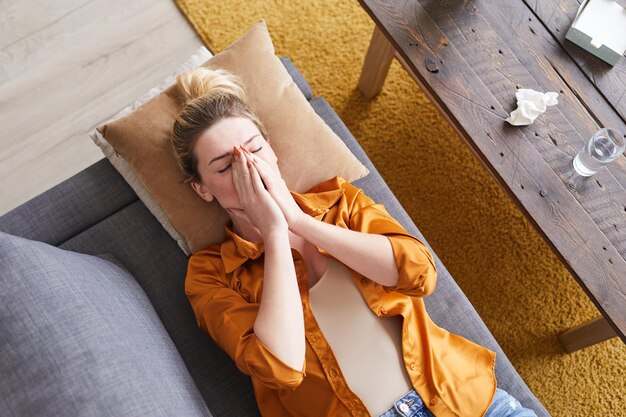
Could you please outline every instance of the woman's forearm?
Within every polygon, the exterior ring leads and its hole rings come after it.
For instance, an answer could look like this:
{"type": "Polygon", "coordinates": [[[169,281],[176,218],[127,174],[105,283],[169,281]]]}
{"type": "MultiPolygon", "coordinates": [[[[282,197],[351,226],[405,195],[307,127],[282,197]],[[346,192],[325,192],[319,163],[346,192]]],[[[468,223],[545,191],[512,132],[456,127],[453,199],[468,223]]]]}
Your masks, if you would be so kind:
{"type": "Polygon", "coordinates": [[[263,286],[261,301],[254,328],[257,338],[285,363],[296,370],[303,370],[305,354],[305,341],[303,312],[287,229],[276,231],[264,237],[265,255],[263,286]]]}
{"type": "Polygon", "coordinates": [[[292,232],[304,238],[312,244],[324,250],[347,266],[379,284],[392,287],[398,283],[398,272],[392,248],[389,239],[382,235],[364,233],[342,228],[331,224],[325,223],[305,214],[297,222],[292,228],[292,232]]]}

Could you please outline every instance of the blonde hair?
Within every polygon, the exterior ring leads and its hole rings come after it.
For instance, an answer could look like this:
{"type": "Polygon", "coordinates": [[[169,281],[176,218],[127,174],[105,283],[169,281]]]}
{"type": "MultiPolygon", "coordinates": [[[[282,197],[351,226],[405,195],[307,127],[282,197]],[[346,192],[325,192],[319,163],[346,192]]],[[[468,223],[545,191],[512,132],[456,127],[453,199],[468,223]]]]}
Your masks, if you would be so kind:
{"type": "Polygon", "coordinates": [[[200,184],[201,180],[197,167],[198,159],[194,151],[195,144],[202,133],[222,120],[231,117],[245,117],[251,120],[257,127],[265,139],[270,141],[265,128],[252,108],[243,89],[241,80],[233,74],[223,69],[212,70],[205,67],[198,68],[177,75],[176,83],[183,98],[183,103],[177,115],[172,129],[171,142],[178,166],[185,178],[184,183],[196,182],[200,184]]]}

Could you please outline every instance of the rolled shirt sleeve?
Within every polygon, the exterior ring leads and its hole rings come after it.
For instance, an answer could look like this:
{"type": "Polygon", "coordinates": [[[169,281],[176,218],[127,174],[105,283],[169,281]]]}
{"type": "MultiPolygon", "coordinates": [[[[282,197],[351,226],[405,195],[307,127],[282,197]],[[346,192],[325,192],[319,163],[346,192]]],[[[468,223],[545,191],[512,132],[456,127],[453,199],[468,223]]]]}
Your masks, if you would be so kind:
{"type": "Polygon", "coordinates": [[[429,295],[436,289],[437,272],[433,256],[427,246],[418,238],[408,233],[400,223],[390,215],[382,204],[377,204],[360,189],[345,181],[342,185],[351,199],[348,224],[350,229],[366,233],[383,235],[390,241],[398,272],[398,282],[394,287],[384,286],[386,290],[399,292],[410,296],[425,297],[429,295]]]}
{"type": "Polygon", "coordinates": [[[221,271],[206,257],[195,255],[190,258],[185,286],[185,292],[193,309],[199,327],[211,336],[214,341],[232,358],[240,371],[272,389],[296,389],[305,377],[306,360],[301,371],[293,368],[285,363],[257,338],[254,332],[254,325],[260,304],[249,302],[236,291],[226,286],[221,277],[221,271]]]}

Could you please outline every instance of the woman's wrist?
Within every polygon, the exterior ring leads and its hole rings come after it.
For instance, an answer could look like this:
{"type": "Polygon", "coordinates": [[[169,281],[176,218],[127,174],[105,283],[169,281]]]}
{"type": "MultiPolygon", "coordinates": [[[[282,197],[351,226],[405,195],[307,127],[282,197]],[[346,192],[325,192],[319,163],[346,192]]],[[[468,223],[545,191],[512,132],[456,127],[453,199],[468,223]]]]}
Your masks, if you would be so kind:
{"type": "Polygon", "coordinates": [[[286,225],[284,226],[274,226],[266,230],[261,232],[263,240],[266,243],[284,238],[288,240],[289,227],[286,225]]]}
{"type": "Polygon", "coordinates": [[[293,216],[291,220],[286,223],[289,225],[289,230],[297,235],[301,235],[295,231],[299,228],[297,227],[302,224],[308,220],[307,218],[311,218],[311,216],[300,210],[301,211],[297,212],[295,216],[293,216]]]}
{"type": "Polygon", "coordinates": [[[316,220],[310,216],[303,212],[300,212],[289,224],[289,230],[293,233],[299,236],[304,237],[301,230],[304,226],[306,222],[312,220],[316,220]]]}

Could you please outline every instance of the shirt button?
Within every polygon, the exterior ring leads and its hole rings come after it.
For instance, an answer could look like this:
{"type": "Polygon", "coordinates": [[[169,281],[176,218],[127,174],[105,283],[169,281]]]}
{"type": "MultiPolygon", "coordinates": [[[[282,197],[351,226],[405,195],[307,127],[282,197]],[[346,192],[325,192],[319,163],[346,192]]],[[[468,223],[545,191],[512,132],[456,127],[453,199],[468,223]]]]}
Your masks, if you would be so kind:
{"type": "Polygon", "coordinates": [[[367,285],[368,280],[366,279],[368,278],[361,278],[361,284],[363,285],[367,285]]]}
{"type": "Polygon", "coordinates": [[[399,407],[402,412],[404,413],[408,413],[409,409],[409,406],[407,404],[403,403],[399,405],[399,407]]]}
{"type": "Polygon", "coordinates": [[[387,312],[385,308],[381,308],[380,313],[384,315],[387,313],[387,312]]]}
{"type": "Polygon", "coordinates": [[[415,371],[417,367],[416,366],[415,364],[411,364],[410,367],[411,370],[415,371]]]}
{"type": "Polygon", "coordinates": [[[331,371],[330,372],[333,377],[337,377],[338,373],[336,369],[331,369],[331,371]]]}
{"type": "Polygon", "coordinates": [[[438,401],[438,399],[439,398],[435,397],[431,399],[430,404],[431,406],[435,405],[438,401]]]}

